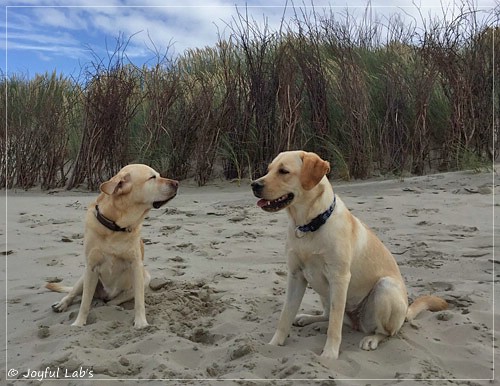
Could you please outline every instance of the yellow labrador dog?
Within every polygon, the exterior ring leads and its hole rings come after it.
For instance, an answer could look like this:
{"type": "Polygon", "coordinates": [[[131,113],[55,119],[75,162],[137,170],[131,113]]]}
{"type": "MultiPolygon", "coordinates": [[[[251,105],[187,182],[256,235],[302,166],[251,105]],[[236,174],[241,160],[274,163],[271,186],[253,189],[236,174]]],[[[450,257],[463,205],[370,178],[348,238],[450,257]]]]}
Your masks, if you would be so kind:
{"type": "Polygon", "coordinates": [[[291,151],[279,154],[268,167],[268,173],[252,183],[253,194],[259,198],[258,206],[269,212],[275,212],[286,208],[289,216],[289,225],[286,246],[288,261],[288,276],[285,302],[276,331],[269,344],[283,346],[295,317],[295,324],[301,326],[320,321],[329,321],[326,341],[322,354],[325,358],[338,358],[343,322],[350,326],[367,334],[360,342],[360,348],[373,351],[383,339],[396,334],[406,319],[410,320],[423,310],[436,311],[446,309],[448,304],[442,299],[434,296],[424,296],[417,299],[409,307],[406,288],[396,261],[390,252],[370,229],[352,214],[333,190],[326,176],[331,166],[316,154],[302,151],[291,151]],[[324,311],[322,315],[296,315],[308,283],[320,295],[324,311]]]}
{"type": "Polygon", "coordinates": [[[134,327],[141,328],[148,326],[145,313],[144,288],[149,284],[150,276],[143,266],[144,247],[140,234],[143,220],[151,208],[159,208],[175,196],[178,188],[178,181],[160,177],[159,173],[148,166],[140,164],[131,164],[121,169],[118,174],[100,186],[101,192],[97,199],[88,209],[86,214],[84,244],[86,263],[85,272],[73,287],[65,287],[55,283],[47,283],[46,288],[58,292],[69,292],[63,299],[52,306],[54,311],[61,312],[67,309],[76,296],[82,295],[80,310],[73,326],[85,326],[93,297],[107,301],[110,305],[118,305],[135,298],[135,314],[134,327]]]}

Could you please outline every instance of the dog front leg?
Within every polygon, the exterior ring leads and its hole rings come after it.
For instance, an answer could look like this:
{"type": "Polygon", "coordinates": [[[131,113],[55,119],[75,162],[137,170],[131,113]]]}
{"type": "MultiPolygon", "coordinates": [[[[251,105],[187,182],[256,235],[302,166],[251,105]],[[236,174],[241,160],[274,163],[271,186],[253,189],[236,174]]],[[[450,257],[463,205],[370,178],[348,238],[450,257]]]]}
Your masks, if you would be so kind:
{"type": "Polygon", "coordinates": [[[83,291],[81,303],[78,315],[75,321],[71,326],[85,326],[87,319],[90,309],[91,304],[99,278],[99,274],[95,270],[96,266],[94,268],[87,264],[85,272],[83,279],[83,291]]]}
{"type": "Polygon", "coordinates": [[[337,359],[339,355],[339,351],[342,335],[342,327],[344,316],[348,287],[350,279],[350,272],[341,276],[336,275],[333,281],[329,283],[330,291],[330,309],[328,329],[327,334],[327,338],[321,357],[329,359],[337,359]]]}
{"type": "Polygon", "coordinates": [[[274,345],[283,345],[289,333],[293,321],[296,315],[304,295],[307,283],[302,273],[297,268],[294,272],[290,272],[288,276],[285,303],[281,313],[277,329],[269,344],[274,345]]]}
{"type": "Polygon", "coordinates": [[[132,265],[133,274],[134,282],[134,290],[135,306],[134,304],[135,311],[134,328],[143,328],[148,326],[145,314],[144,285],[144,271],[142,261],[136,258],[132,265]]]}

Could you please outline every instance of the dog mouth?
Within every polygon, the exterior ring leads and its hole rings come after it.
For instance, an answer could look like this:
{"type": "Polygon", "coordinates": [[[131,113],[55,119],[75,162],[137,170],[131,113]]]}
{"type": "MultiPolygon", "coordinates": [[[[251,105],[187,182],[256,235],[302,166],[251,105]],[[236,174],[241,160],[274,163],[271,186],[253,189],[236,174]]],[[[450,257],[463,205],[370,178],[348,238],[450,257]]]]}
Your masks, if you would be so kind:
{"type": "Polygon", "coordinates": [[[167,199],[166,200],[158,201],[153,202],[153,208],[158,209],[160,208],[175,197],[176,195],[175,193],[174,195],[167,199]]]}
{"type": "Polygon", "coordinates": [[[270,200],[262,199],[257,202],[257,205],[262,209],[268,212],[275,212],[285,208],[286,207],[291,203],[294,197],[294,193],[288,193],[274,200],[270,200]]]}

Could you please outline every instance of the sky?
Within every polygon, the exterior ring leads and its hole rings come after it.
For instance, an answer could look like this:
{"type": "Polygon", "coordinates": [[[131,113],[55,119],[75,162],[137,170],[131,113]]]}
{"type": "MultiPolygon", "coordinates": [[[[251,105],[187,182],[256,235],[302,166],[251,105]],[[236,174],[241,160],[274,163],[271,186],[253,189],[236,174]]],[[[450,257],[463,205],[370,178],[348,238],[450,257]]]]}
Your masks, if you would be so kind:
{"type": "MultiPolygon", "coordinates": [[[[462,0],[413,0],[343,0],[339,1],[267,0],[248,1],[230,0],[32,0],[24,1],[6,0],[6,5],[0,9],[0,74],[17,74],[29,77],[42,73],[56,71],[67,76],[77,77],[83,68],[97,58],[106,58],[109,52],[114,52],[119,35],[128,42],[126,55],[135,65],[154,64],[158,52],[174,58],[187,50],[215,46],[219,36],[226,37],[231,33],[230,23],[240,14],[247,14],[262,26],[265,20],[271,30],[277,31],[284,15],[286,20],[293,14],[293,6],[305,9],[315,8],[320,14],[326,8],[336,13],[345,13],[348,2],[349,13],[361,17],[369,3],[378,17],[386,18],[398,12],[410,22],[419,19],[419,10],[425,16],[433,13],[443,16],[443,9],[455,9],[462,0]]],[[[491,9],[497,4],[497,0],[472,0],[478,9],[491,9]]]]}

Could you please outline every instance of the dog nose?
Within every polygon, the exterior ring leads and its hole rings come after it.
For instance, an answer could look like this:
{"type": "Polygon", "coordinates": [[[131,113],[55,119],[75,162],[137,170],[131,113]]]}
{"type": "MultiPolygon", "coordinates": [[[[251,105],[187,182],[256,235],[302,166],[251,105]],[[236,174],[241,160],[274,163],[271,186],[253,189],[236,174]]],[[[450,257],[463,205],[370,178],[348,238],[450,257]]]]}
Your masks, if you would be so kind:
{"type": "Polygon", "coordinates": [[[264,186],[263,182],[256,180],[251,183],[251,186],[253,191],[256,195],[261,193],[264,187],[264,186]]]}
{"type": "Polygon", "coordinates": [[[170,180],[171,185],[176,188],[178,188],[179,184],[180,183],[176,180],[170,180]]]}

